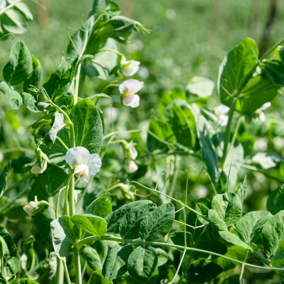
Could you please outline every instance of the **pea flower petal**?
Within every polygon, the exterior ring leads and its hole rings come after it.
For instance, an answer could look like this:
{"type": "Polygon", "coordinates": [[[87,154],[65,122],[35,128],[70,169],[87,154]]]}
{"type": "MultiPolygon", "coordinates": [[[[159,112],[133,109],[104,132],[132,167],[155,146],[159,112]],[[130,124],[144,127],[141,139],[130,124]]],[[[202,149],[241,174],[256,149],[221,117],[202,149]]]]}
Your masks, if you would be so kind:
{"type": "Polygon", "coordinates": [[[140,102],[140,97],[136,94],[132,95],[130,95],[126,96],[123,100],[123,104],[126,106],[131,106],[129,107],[135,108],[139,106],[140,102]]]}
{"type": "Polygon", "coordinates": [[[129,174],[133,173],[138,170],[138,167],[134,161],[130,160],[127,164],[126,166],[126,170],[129,174]]]}
{"type": "Polygon", "coordinates": [[[136,94],[136,92],[137,92],[143,88],[144,84],[144,82],[141,82],[137,80],[133,79],[131,79],[124,81],[121,85],[120,83],[119,89],[120,93],[125,97],[127,96],[136,94]]]}
{"type": "Polygon", "coordinates": [[[69,149],[68,152],[66,154],[65,159],[67,163],[71,168],[75,168],[78,165],[82,165],[86,164],[90,155],[89,151],[85,148],[80,146],[69,149]]]}
{"type": "Polygon", "coordinates": [[[88,161],[89,171],[90,175],[94,175],[99,171],[102,164],[101,160],[98,154],[91,154],[89,157],[88,161]]]}
{"type": "Polygon", "coordinates": [[[132,60],[128,60],[130,61],[121,61],[122,72],[124,76],[133,76],[139,69],[140,62],[138,61],[132,60]]]}

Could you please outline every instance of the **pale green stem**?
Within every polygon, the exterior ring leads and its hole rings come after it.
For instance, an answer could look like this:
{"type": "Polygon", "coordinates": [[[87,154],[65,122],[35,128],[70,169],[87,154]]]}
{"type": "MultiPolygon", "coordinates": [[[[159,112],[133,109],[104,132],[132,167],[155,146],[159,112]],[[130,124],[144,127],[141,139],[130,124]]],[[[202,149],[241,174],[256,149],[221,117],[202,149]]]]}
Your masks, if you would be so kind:
{"type": "Polygon", "coordinates": [[[174,194],[175,189],[178,176],[178,169],[177,171],[178,163],[178,158],[180,157],[176,156],[175,159],[174,172],[173,179],[169,193],[169,197],[170,196],[172,197],[174,194]]]}
{"type": "Polygon", "coordinates": [[[72,174],[69,185],[68,193],[69,203],[70,216],[76,215],[75,214],[75,189],[74,178],[73,174],[72,174]]]}
{"type": "MultiPolygon", "coordinates": [[[[204,253],[211,255],[213,255],[227,259],[240,264],[244,264],[247,266],[255,268],[267,269],[272,270],[284,270],[284,268],[279,268],[260,266],[255,265],[243,262],[244,261],[234,259],[218,253],[204,250],[197,248],[190,247],[186,247],[169,243],[156,242],[144,241],[140,240],[124,239],[116,237],[109,236],[105,236],[100,238],[95,236],[91,236],[78,241],[77,242],[75,246],[79,248],[85,244],[92,243],[98,240],[106,240],[118,242],[123,243],[130,243],[136,245],[140,245],[145,246],[143,245],[156,246],[163,246],[171,248],[184,249],[190,251],[194,251],[204,253]]],[[[262,262],[265,258],[259,254],[254,252],[256,256],[262,260],[262,262]]],[[[265,263],[265,264],[269,265],[270,264],[268,260],[266,258],[265,263]]]]}
{"type": "Polygon", "coordinates": [[[71,284],[71,282],[68,270],[67,265],[65,261],[63,261],[63,263],[65,275],[66,280],[67,284],[71,284]]]}
{"type": "Polygon", "coordinates": [[[67,151],[69,150],[69,149],[63,141],[57,136],[56,135],[56,139],[61,146],[67,151]]]}
{"type": "Polygon", "coordinates": [[[238,117],[240,118],[238,118],[236,127],[234,133],[231,144],[229,149],[229,153],[234,144],[236,139],[240,124],[241,116],[238,117]]]}
{"type": "Polygon", "coordinates": [[[104,136],[103,139],[108,139],[106,138],[113,136],[114,134],[114,136],[119,134],[123,134],[136,132],[140,132],[143,130],[137,129],[136,130],[132,130],[122,131],[112,132],[104,136]]]}
{"type": "Polygon", "coordinates": [[[7,188],[4,192],[4,194],[5,194],[16,188],[24,182],[33,176],[33,174],[29,174],[27,175],[23,178],[15,183],[11,186],[7,188]]]}
{"type": "Polygon", "coordinates": [[[21,2],[23,0],[19,0],[7,6],[3,9],[0,11],[0,15],[1,15],[7,11],[8,10],[12,8],[17,4],[21,2]]]}
{"type": "Polygon", "coordinates": [[[55,214],[55,218],[56,218],[60,217],[58,215],[58,211],[60,200],[60,198],[61,192],[67,187],[65,186],[63,187],[59,190],[56,203],[55,214]]]}
{"type": "Polygon", "coordinates": [[[98,52],[105,51],[113,52],[114,53],[122,57],[124,57],[124,55],[118,51],[113,49],[105,48],[101,48],[103,49],[99,49],[98,52]]]}
{"type": "Polygon", "coordinates": [[[58,277],[57,279],[57,283],[60,284],[64,284],[64,270],[63,261],[58,258],[58,264],[59,262],[58,266],[57,277],[58,277]]]}
{"type": "Polygon", "coordinates": [[[74,260],[76,275],[76,284],[82,284],[81,268],[80,259],[80,249],[75,246],[74,249],[74,260]]]}

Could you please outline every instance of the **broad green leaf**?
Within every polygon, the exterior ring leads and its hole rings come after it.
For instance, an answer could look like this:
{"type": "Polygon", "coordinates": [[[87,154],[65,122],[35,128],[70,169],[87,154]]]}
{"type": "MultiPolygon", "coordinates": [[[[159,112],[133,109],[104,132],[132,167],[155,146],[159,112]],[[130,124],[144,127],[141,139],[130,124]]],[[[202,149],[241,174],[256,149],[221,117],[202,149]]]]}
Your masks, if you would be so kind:
{"type": "Polygon", "coordinates": [[[135,25],[135,21],[132,20],[122,16],[115,16],[103,24],[100,28],[98,32],[101,39],[105,39],[110,37],[116,40],[121,43],[127,43],[128,39],[128,38],[132,33],[134,31],[135,25]]]}
{"type": "Polygon", "coordinates": [[[175,136],[169,124],[160,120],[156,117],[151,117],[149,128],[148,128],[155,136],[151,135],[151,133],[148,133],[147,138],[147,146],[150,152],[152,152],[159,149],[167,149],[168,147],[167,145],[159,140],[160,139],[169,143],[173,143],[175,139],[175,136]],[[155,138],[156,135],[159,139],[155,138]]]}
{"type": "Polygon", "coordinates": [[[92,273],[90,278],[89,279],[87,284],[111,284],[114,283],[110,280],[105,279],[105,277],[103,275],[101,270],[97,270],[92,273]]]}
{"type": "Polygon", "coordinates": [[[141,204],[130,209],[120,221],[119,228],[119,233],[123,239],[135,239],[139,237],[141,222],[143,220],[148,217],[151,212],[156,208],[156,205],[152,203],[148,204],[141,204]]]}
{"type": "Polygon", "coordinates": [[[166,252],[160,248],[155,248],[158,258],[158,263],[157,265],[158,267],[163,265],[167,262],[169,258],[167,252],[166,252]]]}
{"type": "Polygon", "coordinates": [[[246,197],[247,189],[247,177],[246,175],[242,184],[241,184],[237,191],[237,195],[238,195],[242,204],[243,204],[246,197]]]}
{"type": "Polygon", "coordinates": [[[40,284],[36,281],[31,279],[26,278],[23,278],[19,279],[15,279],[9,282],[9,284],[40,284]]]}
{"type": "Polygon", "coordinates": [[[102,271],[102,273],[107,280],[112,280],[124,275],[127,271],[127,265],[129,258],[129,257],[133,251],[133,249],[131,245],[127,244],[117,244],[110,250],[104,264],[102,271]]]}
{"type": "Polygon", "coordinates": [[[144,247],[139,246],[131,253],[128,260],[127,267],[129,273],[133,278],[138,280],[141,281],[145,281],[152,276],[157,266],[158,262],[158,257],[156,252],[154,248],[150,246],[142,246],[144,247]]]}
{"type": "Polygon", "coordinates": [[[246,38],[243,42],[233,48],[226,56],[220,66],[219,71],[218,82],[217,87],[220,97],[222,103],[230,107],[233,99],[232,97],[236,94],[241,84],[245,77],[249,74],[251,70],[257,62],[258,50],[255,42],[250,38],[246,38]]]}
{"type": "Polygon", "coordinates": [[[229,181],[230,188],[234,187],[236,183],[239,171],[243,162],[244,152],[242,145],[243,144],[237,143],[235,145],[231,145],[227,154],[223,169],[229,181]]]}
{"type": "Polygon", "coordinates": [[[39,60],[33,55],[32,58],[32,64],[33,70],[28,76],[24,82],[23,88],[24,92],[29,92],[29,88],[30,88],[33,86],[39,89],[40,89],[41,86],[42,74],[43,73],[41,65],[39,60]]]}
{"type": "Polygon", "coordinates": [[[100,237],[104,236],[107,230],[107,223],[103,218],[90,214],[84,214],[80,215],[75,215],[71,217],[72,222],[79,227],[92,235],[100,237]]]}
{"type": "Polygon", "coordinates": [[[20,257],[18,253],[17,248],[13,240],[6,229],[2,226],[0,226],[0,264],[1,262],[0,278],[8,278],[13,275],[17,275],[16,274],[20,268],[20,257]]]}
{"type": "Polygon", "coordinates": [[[59,259],[66,261],[70,250],[71,248],[79,238],[80,236],[80,232],[78,227],[72,222],[70,217],[68,216],[62,216],[52,221],[51,224],[52,241],[54,250],[59,259]]]}
{"type": "Polygon", "coordinates": [[[258,239],[262,232],[263,227],[267,221],[273,217],[269,212],[263,211],[254,211],[248,213],[241,218],[236,224],[236,230],[241,240],[248,243],[252,243],[256,241],[258,239]]]}
{"type": "Polygon", "coordinates": [[[215,86],[214,82],[204,77],[200,77],[196,76],[191,79],[186,87],[187,90],[191,93],[203,98],[203,97],[207,97],[211,96],[215,86]]]}
{"type": "Polygon", "coordinates": [[[269,153],[271,154],[263,153],[257,153],[256,155],[252,157],[252,162],[260,165],[263,169],[267,169],[275,167],[279,165],[283,160],[281,156],[280,156],[276,153],[269,153]]]}
{"type": "Polygon", "coordinates": [[[15,8],[13,9],[18,10],[23,14],[24,14],[25,17],[27,21],[33,20],[33,16],[28,7],[25,3],[21,2],[14,5],[15,8]]]}
{"type": "Polygon", "coordinates": [[[110,233],[116,234],[119,233],[119,227],[122,220],[127,213],[133,208],[142,204],[150,204],[153,202],[149,200],[140,200],[142,201],[137,201],[126,204],[120,207],[105,218],[108,224],[108,228],[107,232],[110,233]]]}
{"type": "Polygon", "coordinates": [[[99,197],[92,202],[86,209],[86,213],[89,213],[94,215],[99,216],[103,218],[110,214],[111,214],[112,210],[111,201],[107,198],[109,198],[109,193],[105,193],[99,197]]]}
{"type": "MultiPolygon", "coordinates": [[[[201,203],[196,203],[196,208],[195,208],[197,212],[201,213],[203,216],[207,216],[208,214],[208,212],[209,208],[203,204],[201,203]]],[[[196,215],[198,219],[201,224],[206,225],[208,224],[208,220],[207,222],[205,219],[198,215],[196,215]]]]}
{"type": "Polygon", "coordinates": [[[40,111],[37,107],[36,102],[37,102],[34,97],[34,96],[28,93],[24,92],[22,92],[21,95],[23,102],[23,103],[30,111],[34,112],[38,112],[40,111]]]}
{"type": "Polygon", "coordinates": [[[22,42],[16,42],[18,43],[14,44],[11,50],[9,62],[5,65],[3,72],[3,76],[6,82],[10,85],[17,85],[24,81],[33,70],[32,61],[32,57],[29,50],[26,45],[22,42]]]}
{"type": "Polygon", "coordinates": [[[69,88],[71,83],[70,80],[70,71],[68,67],[68,65],[64,56],[61,56],[61,61],[59,66],[47,79],[43,86],[52,100],[59,96],[63,96],[63,95],[67,94],[69,88]]]}
{"type": "Polygon", "coordinates": [[[244,242],[239,239],[238,236],[227,231],[220,231],[219,233],[222,238],[226,241],[237,246],[239,246],[247,249],[252,251],[251,247],[244,242]]]}
{"type": "Polygon", "coordinates": [[[108,253],[108,248],[107,241],[96,241],[95,243],[90,246],[84,247],[82,251],[83,251],[85,257],[88,264],[92,270],[101,270],[108,253]]]}
{"type": "Polygon", "coordinates": [[[203,259],[192,262],[187,272],[187,277],[191,284],[192,283],[204,283],[208,282],[216,277],[222,272],[222,268],[217,264],[208,260],[203,259]]]}
{"type": "Polygon", "coordinates": [[[224,221],[215,210],[211,209],[208,212],[208,217],[209,219],[213,224],[226,231],[228,230],[227,227],[226,223],[224,221]]]}
{"type": "Polygon", "coordinates": [[[7,177],[11,169],[11,161],[9,161],[6,165],[3,170],[0,174],[0,198],[1,198],[6,188],[7,182],[7,177]]]}
{"type": "Polygon", "coordinates": [[[27,25],[25,16],[21,13],[15,9],[9,9],[9,10],[5,12],[2,18],[2,23],[3,29],[7,32],[13,33],[16,34],[22,34],[26,32],[27,30],[27,25]]]}
{"type": "Polygon", "coordinates": [[[242,216],[242,204],[238,195],[234,193],[228,192],[227,193],[215,195],[212,201],[212,209],[214,209],[225,222],[227,226],[229,226],[235,224],[242,216]]]}
{"type": "Polygon", "coordinates": [[[98,111],[92,101],[88,99],[84,99],[79,101],[73,108],[70,114],[70,117],[74,125],[75,133],[75,142],[76,146],[82,146],[88,149],[91,154],[95,153],[99,154],[102,146],[103,140],[103,131],[102,122],[98,111]]]}
{"type": "Polygon", "coordinates": [[[277,214],[279,211],[284,210],[284,186],[282,185],[280,186],[274,190],[272,192],[269,196],[267,200],[267,210],[271,212],[273,214],[277,214]]]}
{"type": "Polygon", "coordinates": [[[236,103],[235,109],[239,112],[243,114],[253,112],[261,107],[264,103],[272,101],[275,96],[277,95],[279,87],[276,86],[267,79],[261,75],[257,75],[259,76],[252,77],[248,82],[240,94],[238,99],[236,103]]]}
{"type": "Polygon", "coordinates": [[[1,82],[0,83],[0,93],[1,93],[6,96],[12,108],[16,110],[20,108],[20,107],[23,103],[23,101],[21,95],[6,83],[3,81],[1,82]]]}
{"type": "MultiPolygon", "coordinates": [[[[202,241],[199,245],[198,243],[198,248],[203,250],[205,251],[209,251],[214,252],[219,254],[223,254],[223,255],[227,253],[227,247],[222,243],[216,240],[212,240],[212,241],[207,240],[203,242],[202,241]]],[[[195,252],[203,258],[208,258],[208,253],[195,252]]],[[[217,256],[213,255],[210,256],[213,258],[217,258],[217,256]]]]}
{"type": "Polygon", "coordinates": [[[149,241],[154,241],[159,239],[163,237],[167,234],[168,234],[172,227],[173,222],[175,217],[174,206],[172,203],[165,203],[157,208],[157,209],[150,214],[146,216],[140,224],[139,231],[139,237],[144,240],[149,241]]]}
{"type": "Polygon", "coordinates": [[[280,62],[276,60],[266,60],[262,62],[262,64],[263,70],[269,80],[276,86],[283,87],[284,85],[284,79],[283,72],[284,74],[284,69],[281,63],[282,62],[280,62]]]}
{"type": "Polygon", "coordinates": [[[203,159],[207,167],[208,172],[213,180],[218,183],[219,175],[218,168],[219,160],[215,148],[209,135],[208,129],[207,128],[202,117],[200,115],[197,120],[197,131],[200,144],[202,149],[202,153],[203,159]]]}
{"type": "Polygon", "coordinates": [[[195,144],[195,139],[193,131],[192,131],[190,123],[186,116],[185,112],[181,109],[181,107],[174,103],[172,103],[166,107],[163,112],[163,114],[165,118],[170,125],[174,133],[176,138],[176,142],[185,146],[189,148],[192,148],[195,144]]]}
{"type": "MultiPolygon", "coordinates": [[[[184,247],[185,245],[185,235],[184,231],[175,231],[171,233],[170,236],[171,239],[174,244],[177,245],[184,247]]],[[[192,234],[190,232],[186,232],[187,246],[189,246],[191,240],[192,234]]]]}
{"type": "Polygon", "coordinates": [[[22,246],[22,249],[20,254],[21,264],[21,268],[25,271],[29,271],[33,269],[34,269],[35,266],[37,261],[37,257],[34,248],[34,243],[36,240],[34,236],[32,234],[31,236],[27,238],[24,242],[22,246]]]}
{"type": "Polygon", "coordinates": [[[283,67],[284,67],[284,48],[283,46],[279,46],[274,50],[275,58],[279,61],[280,61],[283,67]]]}
{"type": "Polygon", "coordinates": [[[63,114],[56,111],[54,114],[54,121],[52,126],[49,132],[49,136],[53,143],[55,143],[56,138],[59,131],[66,126],[66,123],[64,121],[64,116],[63,114]]]}
{"type": "Polygon", "coordinates": [[[90,12],[89,16],[94,15],[103,11],[104,11],[106,4],[106,0],[94,0],[93,7],[92,5],[92,10],[90,12]]]}
{"type": "Polygon", "coordinates": [[[49,113],[43,116],[38,120],[32,124],[28,127],[28,130],[35,131],[33,130],[38,130],[42,129],[48,125],[50,125],[51,124],[53,119],[54,113],[49,113]]]}
{"type": "Polygon", "coordinates": [[[269,259],[273,259],[272,258],[276,253],[279,249],[280,247],[280,251],[282,250],[282,258],[284,258],[284,249],[283,251],[282,248],[282,244],[284,237],[284,211],[282,210],[275,215],[269,220],[266,222],[264,226],[262,231],[263,237],[263,244],[264,250],[269,259]]]}

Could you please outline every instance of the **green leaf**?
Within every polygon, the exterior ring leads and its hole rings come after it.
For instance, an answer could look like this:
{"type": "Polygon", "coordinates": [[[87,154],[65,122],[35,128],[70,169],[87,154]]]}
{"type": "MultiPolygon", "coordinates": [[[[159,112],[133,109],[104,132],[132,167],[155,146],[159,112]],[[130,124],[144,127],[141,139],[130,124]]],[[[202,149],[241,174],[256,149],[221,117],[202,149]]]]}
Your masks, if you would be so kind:
{"type": "Polygon", "coordinates": [[[242,204],[243,204],[246,197],[247,189],[247,176],[245,176],[243,183],[243,185],[242,183],[238,189],[237,194],[238,195],[240,199],[242,204]]]}
{"type": "MultiPolygon", "coordinates": [[[[175,231],[170,234],[170,237],[172,241],[175,245],[183,246],[184,248],[185,244],[185,235],[184,231],[175,231]]],[[[187,245],[188,247],[191,242],[191,240],[192,234],[190,232],[186,232],[187,245]]]]}
{"type": "Polygon", "coordinates": [[[279,211],[284,210],[284,185],[281,185],[273,191],[272,192],[269,196],[267,200],[267,210],[273,214],[277,214],[279,211]]]}
{"type": "Polygon", "coordinates": [[[257,62],[258,50],[255,41],[247,37],[244,41],[232,49],[226,56],[220,66],[219,71],[218,82],[217,87],[220,97],[222,103],[230,107],[233,99],[232,97],[236,94],[244,78],[249,74],[251,70],[257,62]]]}
{"type": "Polygon", "coordinates": [[[32,61],[32,57],[29,50],[26,45],[22,42],[16,42],[18,43],[14,44],[11,50],[9,62],[5,65],[3,72],[3,76],[6,82],[10,85],[17,85],[24,81],[32,71],[33,69],[32,61]]]}
{"type": "Polygon", "coordinates": [[[86,260],[88,264],[92,270],[102,270],[102,268],[108,253],[108,248],[107,241],[96,241],[93,245],[89,246],[83,248],[83,252],[85,256],[86,260]]]}
{"type": "Polygon", "coordinates": [[[66,123],[64,121],[64,116],[63,114],[56,111],[54,114],[54,121],[52,126],[49,132],[49,136],[53,143],[55,143],[56,138],[59,131],[66,126],[66,123]]]}
{"type": "Polygon", "coordinates": [[[86,212],[84,213],[89,213],[94,215],[99,216],[103,218],[110,214],[111,214],[112,210],[111,201],[108,199],[110,195],[108,194],[110,193],[105,193],[99,197],[92,202],[86,209],[86,212]]]}
{"type": "Polygon", "coordinates": [[[4,192],[6,188],[7,182],[7,177],[11,169],[11,161],[9,161],[4,168],[0,175],[0,198],[2,197],[4,192]]]}
{"type": "Polygon", "coordinates": [[[212,179],[216,182],[218,182],[219,176],[218,168],[219,160],[215,148],[209,135],[208,129],[207,128],[202,117],[200,115],[197,120],[197,130],[198,136],[202,150],[202,153],[203,159],[207,167],[208,172],[212,179]]]}
{"type": "Polygon", "coordinates": [[[252,162],[260,165],[263,169],[267,169],[275,167],[279,165],[283,160],[281,156],[280,156],[276,153],[269,153],[271,154],[263,153],[257,153],[256,155],[252,157],[252,162]]]}
{"type": "Polygon", "coordinates": [[[15,10],[19,10],[25,17],[27,21],[33,20],[33,16],[28,7],[25,3],[21,2],[19,3],[18,3],[14,6],[15,8],[15,10]]]}
{"type": "Polygon", "coordinates": [[[101,237],[104,236],[107,230],[107,223],[103,218],[90,214],[83,214],[81,215],[76,215],[71,217],[72,222],[79,227],[89,233],[95,236],[101,237]]]}
{"type": "Polygon", "coordinates": [[[20,34],[22,34],[26,32],[27,30],[27,25],[25,16],[17,10],[15,9],[9,9],[9,10],[5,12],[2,18],[2,25],[4,30],[9,33],[20,34]]]}
{"type": "Polygon", "coordinates": [[[38,120],[29,126],[28,129],[29,130],[33,131],[42,129],[46,127],[46,126],[51,124],[53,119],[54,113],[49,113],[43,116],[38,120]]]}
{"type": "Polygon", "coordinates": [[[257,241],[262,232],[263,227],[267,221],[273,217],[269,212],[263,211],[254,211],[248,213],[241,218],[236,224],[236,230],[241,240],[248,243],[252,243],[256,241],[257,241]]]}
{"type": "Polygon", "coordinates": [[[90,153],[95,153],[99,154],[102,146],[103,140],[103,131],[102,122],[98,111],[92,101],[88,99],[84,99],[79,101],[73,108],[70,114],[70,117],[74,125],[75,133],[75,142],[76,146],[82,146],[88,149],[90,153]]]}
{"type": "Polygon", "coordinates": [[[170,125],[174,133],[176,138],[176,142],[181,144],[186,147],[191,148],[195,145],[195,139],[193,131],[192,131],[190,123],[185,113],[180,106],[179,106],[173,102],[164,109],[163,114],[165,118],[170,125]]]}
{"type": "Polygon", "coordinates": [[[15,279],[9,282],[9,284],[39,284],[38,282],[31,279],[26,278],[23,278],[19,279],[15,279]]]}
{"type": "Polygon", "coordinates": [[[20,268],[20,257],[18,253],[17,248],[7,230],[2,226],[0,226],[0,261],[1,263],[0,278],[8,278],[13,275],[17,275],[16,274],[20,268]]]}
{"type": "MultiPolygon", "coordinates": [[[[208,251],[214,252],[219,254],[223,254],[223,255],[227,253],[227,247],[222,243],[216,240],[211,240],[213,241],[207,240],[203,242],[199,244],[198,243],[198,248],[203,250],[208,251]]],[[[198,252],[196,253],[203,258],[207,259],[208,257],[208,253],[204,253],[198,252]]],[[[217,258],[217,256],[213,255],[211,255],[212,259],[215,258],[217,258]]]]}
{"type": "Polygon", "coordinates": [[[29,92],[29,88],[30,88],[33,86],[39,89],[40,89],[41,86],[42,74],[43,73],[41,65],[39,60],[33,55],[32,56],[32,64],[33,70],[28,76],[24,82],[23,88],[24,92],[29,92]]]}
{"type": "Polygon", "coordinates": [[[264,72],[269,80],[276,86],[283,87],[284,85],[284,79],[283,72],[284,74],[284,69],[281,63],[282,62],[280,62],[276,60],[264,60],[262,63],[262,67],[264,72]]]}
{"type": "Polygon", "coordinates": [[[72,222],[70,217],[68,216],[62,216],[52,221],[51,224],[52,241],[54,249],[55,252],[59,259],[66,261],[70,250],[71,248],[79,238],[80,234],[79,228],[72,222]]]}
{"type": "Polygon", "coordinates": [[[1,93],[6,96],[12,108],[16,110],[19,109],[23,102],[21,95],[6,83],[3,81],[1,82],[0,83],[0,93],[1,93]]]}
{"type": "Polygon", "coordinates": [[[37,108],[36,103],[37,102],[34,97],[34,96],[28,93],[24,92],[22,92],[21,95],[23,102],[23,103],[30,111],[35,112],[39,112],[41,111],[37,108]]]}
{"type": "Polygon", "coordinates": [[[279,61],[280,61],[283,67],[284,67],[284,63],[283,65],[284,59],[284,50],[283,46],[279,46],[274,50],[275,58],[279,61]]]}
{"type": "Polygon", "coordinates": [[[186,87],[187,90],[192,94],[194,94],[202,98],[211,96],[215,86],[214,82],[206,78],[197,76],[191,79],[186,87]]]}
{"type": "Polygon", "coordinates": [[[131,245],[125,244],[117,244],[110,250],[104,264],[102,271],[102,273],[107,280],[112,280],[124,275],[127,271],[127,265],[129,257],[133,251],[133,249],[131,245]]]}
{"type": "Polygon", "coordinates": [[[119,228],[119,233],[123,239],[135,239],[139,237],[139,231],[141,227],[141,221],[148,217],[151,212],[156,208],[156,205],[152,203],[148,204],[141,204],[130,209],[120,221],[119,228]]]}
{"type": "Polygon", "coordinates": [[[59,66],[47,79],[43,86],[47,92],[50,98],[53,100],[58,97],[67,94],[69,88],[71,83],[70,80],[70,70],[68,67],[68,65],[64,56],[61,56],[61,61],[59,66]]]}
{"type": "Polygon", "coordinates": [[[243,89],[239,96],[239,98],[236,103],[235,110],[243,114],[253,112],[261,107],[264,103],[272,101],[274,97],[278,94],[279,87],[275,85],[261,75],[259,75],[251,78],[243,89]]]}
{"type": "Polygon", "coordinates": [[[98,32],[101,39],[112,38],[116,40],[121,43],[127,43],[128,39],[128,38],[132,33],[134,31],[135,25],[135,21],[132,20],[122,16],[115,16],[103,24],[100,28],[98,32]]]}
{"type": "MultiPolygon", "coordinates": [[[[208,212],[209,208],[203,204],[201,203],[196,203],[196,208],[195,208],[197,212],[198,212],[204,216],[207,216],[208,214],[208,212]]],[[[196,214],[197,218],[201,224],[206,225],[208,224],[208,221],[207,221],[202,217],[198,215],[197,216],[196,214]]]]}
{"type": "Polygon", "coordinates": [[[217,264],[208,260],[202,259],[200,260],[194,261],[190,266],[187,272],[187,277],[189,281],[190,279],[190,283],[204,283],[208,282],[216,277],[222,272],[222,268],[217,264]]]}
{"type": "Polygon", "coordinates": [[[157,265],[158,267],[163,265],[167,262],[169,258],[167,252],[166,252],[160,248],[155,248],[158,258],[158,263],[157,265]]]}
{"type": "Polygon", "coordinates": [[[228,178],[229,182],[229,184],[231,188],[235,186],[237,180],[238,174],[242,164],[244,155],[244,151],[241,143],[235,143],[235,145],[231,145],[226,157],[223,168],[224,172],[228,178]]]}
{"type": "MultiPolygon", "coordinates": [[[[283,210],[279,212],[266,222],[264,226],[262,231],[263,237],[263,244],[264,250],[266,254],[271,260],[274,255],[279,254],[279,249],[283,251],[282,252],[283,256],[281,257],[284,257],[284,250],[282,250],[282,241],[283,243],[284,235],[284,212],[283,210]]],[[[276,257],[279,258],[279,256],[276,257]]]]}
{"type": "Polygon", "coordinates": [[[175,217],[174,206],[172,203],[165,203],[157,208],[157,209],[150,214],[146,216],[140,224],[139,231],[139,237],[144,240],[147,241],[154,241],[163,237],[171,230],[173,222],[175,217]]]}
{"type": "Polygon", "coordinates": [[[239,239],[236,235],[231,233],[227,231],[220,231],[219,233],[222,238],[226,241],[237,246],[239,246],[249,250],[252,251],[251,247],[244,242],[239,239]]]}
{"type": "Polygon", "coordinates": [[[226,223],[224,221],[215,210],[211,209],[208,212],[208,217],[211,222],[215,225],[221,229],[225,230],[226,231],[228,230],[227,227],[226,223]]]}
{"type": "Polygon", "coordinates": [[[110,280],[105,279],[105,277],[103,275],[101,270],[96,270],[98,271],[94,271],[91,275],[91,276],[88,281],[88,284],[111,284],[114,283],[110,280]]]}
{"type": "Polygon", "coordinates": [[[92,5],[92,10],[90,11],[89,18],[92,15],[94,15],[103,11],[104,11],[106,4],[106,0],[94,0],[93,7],[92,5]]]}
{"type": "Polygon", "coordinates": [[[137,201],[126,204],[120,207],[112,213],[105,218],[108,224],[108,228],[107,232],[110,233],[116,234],[119,233],[119,227],[121,222],[126,214],[133,208],[142,204],[149,204],[153,202],[149,200],[140,200],[142,201],[137,201]]]}
{"type": "MultiPolygon", "coordinates": [[[[167,142],[169,143],[173,143],[175,139],[175,136],[169,124],[160,120],[156,117],[151,117],[150,122],[149,128],[148,129],[156,136],[162,140],[167,142]]],[[[159,140],[149,133],[148,132],[147,139],[147,146],[150,152],[152,152],[158,149],[166,149],[169,147],[164,143],[163,143],[159,140]]]]}
{"type": "Polygon", "coordinates": [[[150,246],[145,246],[143,247],[139,246],[131,253],[128,260],[127,267],[129,273],[133,278],[138,280],[141,281],[145,281],[152,276],[157,266],[158,262],[158,257],[156,252],[154,248],[150,246]]]}
{"type": "Polygon", "coordinates": [[[229,192],[222,194],[218,194],[213,198],[211,206],[219,215],[225,222],[227,226],[229,226],[235,224],[242,216],[242,204],[237,194],[229,192]]]}

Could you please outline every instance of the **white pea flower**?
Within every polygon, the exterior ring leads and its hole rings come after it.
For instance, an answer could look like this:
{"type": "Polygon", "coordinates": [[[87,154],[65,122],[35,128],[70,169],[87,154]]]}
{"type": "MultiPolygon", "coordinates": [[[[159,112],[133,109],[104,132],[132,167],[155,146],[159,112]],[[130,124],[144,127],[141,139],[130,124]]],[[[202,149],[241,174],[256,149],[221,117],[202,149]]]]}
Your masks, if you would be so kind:
{"type": "Polygon", "coordinates": [[[254,122],[258,122],[259,120],[264,121],[266,120],[265,115],[263,111],[264,110],[270,107],[271,105],[271,103],[269,102],[266,103],[261,106],[263,107],[261,107],[255,111],[256,117],[253,117],[252,120],[254,122]]]}
{"type": "Polygon", "coordinates": [[[74,169],[74,174],[77,178],[82,176],[82,182],[86,180],[86,178],[90,175],[95,175],[99,170],[102,164],[101,160],[98,154],[90,154],[88,150],[86,148],[82,147],[78,146],[80,147],[75,147],[68,150],[66,154],[65,159],[68,165],[73,169],[74,169]]]}
{"type": "Polygon", "coordinates": [[[47,166],[47,161],[45,160],[43,164],[43,167],[40,167],[38,164],[37,162],[32,168],[31,171],[32,174],[40,174],[44,172],[46,170],[47,166]]]}
{"type": "Polygon", "coordinates": [[[127,144],[126,148],[128,149],[131,159],[134,160],[137,158],[138,154],[138,153],[135,147],[136,146],[136,142],[135,144],[132,140],[131,142],[127,144]]]}
{"type": "Polygon", "coordinates": [[[121,62],[121,66],[123,75],[126,76],[133,76],[139,69],[140,62],[139,61],[131,60],[127,61],[124,59],[122,59],[121,62]]]}
{"type": "Polygon", "coordinates": [[[40,201],[39,202],[36,195],[35,197],[35,201],[33,201],[29,202],[29,204],[24,206],[23,209],[29,216],[33,216],[41,211],[46,205],[52,207],[48,202],[44,200],[40,201]]]}
{"type": "Polygon", "coordinates": [[[214,108],[215,111],[217,115],[217,125],[220,126],[226,126],[228,122],[228,116],[226,114],[229,112],[230,108],[222,104],[214,108]]]}
{"type": "Polygon", "coordinates": [[[125,106],[129,106],[133,108],[134,108],[138,107],[140,102],[140,97],[135,93],[142,89],[143,85],[144,87],[144,82],[141,82],[137,80],[133,79],[130,79],[125,81],[119,86],[119,90],[121,94],[123,99],[123,103],[125,106]]]}
{"type": "Polygon", "coordinates": [[[134,161],[130,160],[129,160],[126,166],[126,171],[130,174],[131,174],[138,170],[138,167],[134,161]]]}

